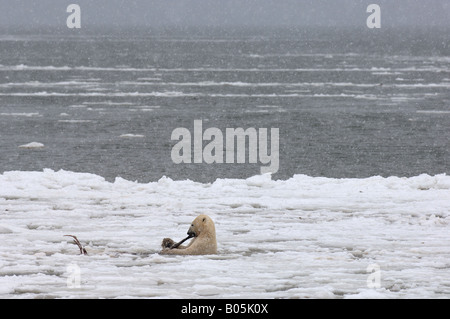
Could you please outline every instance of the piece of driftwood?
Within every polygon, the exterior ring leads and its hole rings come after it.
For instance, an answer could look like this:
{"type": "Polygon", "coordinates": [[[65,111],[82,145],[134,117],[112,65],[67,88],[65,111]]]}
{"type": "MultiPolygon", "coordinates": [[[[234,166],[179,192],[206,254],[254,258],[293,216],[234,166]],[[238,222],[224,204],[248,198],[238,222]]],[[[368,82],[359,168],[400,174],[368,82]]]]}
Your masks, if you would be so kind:
{"type": "Polygon", "coordinates": [[[76,236],[72,235],[65,235],[63,236],[72,237],[74,239],[73,242],[75,244],[79,247],[80,251],[80,254],[85,255],[87,255],[87,251],[86,250],[81,244],[77,238],[76,236]]]}
{"type": "Polygon", "coordinates": [[[170,247],[170,249],[174,249],[177,248],[183,243],[187,240],[193,237],[194,236],[190,235],[188,236],[179,242],[174,244],[170,247]]]}

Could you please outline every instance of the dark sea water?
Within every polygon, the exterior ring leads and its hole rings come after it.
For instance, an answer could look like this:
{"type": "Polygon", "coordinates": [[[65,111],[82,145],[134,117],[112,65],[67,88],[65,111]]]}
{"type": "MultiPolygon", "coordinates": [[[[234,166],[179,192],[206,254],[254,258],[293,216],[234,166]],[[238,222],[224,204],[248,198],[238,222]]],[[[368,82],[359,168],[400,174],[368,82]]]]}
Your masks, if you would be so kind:
{"type": "Polygon", "coordinates": [[[184,127],[193,132],[194,120],[203,120],[203,130],[213,126],[225,132],[227,128],[279,128],[279,169],[273,179],[286,179],[296,174],[331,177],[410,176],[450,172],[450,31],[443,29],[273,29],[108,30],[63,32],[44,31],[2,32],[0,38],[0,172],[15,170],[29,171],[47,168],[94,173],[111,180],[118,176],[142,182],[154,181],[165,175],[175,180],[189,179],[201,182],[211,182],[218,178],[246,178],[260,173],[261,164],[174,164],[170,155],[175,142],[170,139],[173,129],[184,127]],[[18,147],[31,142],[41,142],[45,147],[32,149],[18,147]]]}

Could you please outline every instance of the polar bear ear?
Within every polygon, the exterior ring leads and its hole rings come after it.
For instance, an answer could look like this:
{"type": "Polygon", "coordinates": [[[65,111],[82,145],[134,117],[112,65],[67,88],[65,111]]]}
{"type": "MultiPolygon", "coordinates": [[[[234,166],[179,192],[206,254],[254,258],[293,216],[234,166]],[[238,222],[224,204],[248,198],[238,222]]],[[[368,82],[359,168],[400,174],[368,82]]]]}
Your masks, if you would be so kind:
{"type": "Polygon", "coordinates": [[[206,221],[206,217],[205,216],[202,220],[204,223],[206,221]]]}

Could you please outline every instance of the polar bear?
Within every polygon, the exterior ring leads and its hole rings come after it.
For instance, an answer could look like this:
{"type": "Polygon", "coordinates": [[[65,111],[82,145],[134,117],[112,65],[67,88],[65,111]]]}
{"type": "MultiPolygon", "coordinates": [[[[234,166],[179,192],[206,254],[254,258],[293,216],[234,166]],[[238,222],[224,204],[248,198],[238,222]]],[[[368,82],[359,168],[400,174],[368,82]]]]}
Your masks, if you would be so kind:
{"type": "Polygon", "coordinates": [[[217,246],[215,228],[214,222],[212,220],[209,216],[202,214],[195,218],[188,230],[188,238],[193,238],[191,242],[186,246],[179,245],[175,248],[171,248],[176,244],[171,238],[164,238],[162,242],[162,249],[161,254],[184,255],[194,255],[217,254],[217,246]]]}

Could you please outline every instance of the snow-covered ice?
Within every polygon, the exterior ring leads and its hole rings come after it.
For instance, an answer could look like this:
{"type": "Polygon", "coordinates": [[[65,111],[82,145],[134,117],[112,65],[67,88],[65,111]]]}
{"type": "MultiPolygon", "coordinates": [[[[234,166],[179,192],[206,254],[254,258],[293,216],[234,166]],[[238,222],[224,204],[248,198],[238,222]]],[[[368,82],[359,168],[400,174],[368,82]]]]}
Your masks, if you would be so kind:
{"type": "Polygon", "coordinates": [[[118,178],[112,183],[97,175],[45,169],[41,172],[6,171],[0,177],[0,298],[7,298],[256,298],[450,298],[450,177],[446,175],[384,178],[379,176],[362,179],[337,179],[296,175],[287,180],[272,180],[270,175],[255,176],[247,179],[218,179],[214,183],[204,184],[191,181],[177,181],[164,177],[158,181],[144,184],[118,178]],[[167,256],[158,254],[161,241],[165,236],[178,240],[184,238],[191,221],[200,213],[208,214],[215,220],[219,254],[209,256],[167,256]],[[66,234],[76,235],[90,255],[82,255],[66,234]],[[374,264],[378,270],[376,285],[367,285],[374,274],[367,270],[374,264]]]}
{"type": "Polygon", "coordinates": [[[125,138],[140,138],[145,137],[145,135],[139,134],[134,134],[128,133],[126,134],[122,134],[118,137],[125,138]]]}
{"type": "Polygon", "coordinates": [[[42,148],[44,147],[44,144],[37,142],[29,142],[31,143],[24,144],[19,146],[19,148],[31,149],[42,148]]]}

